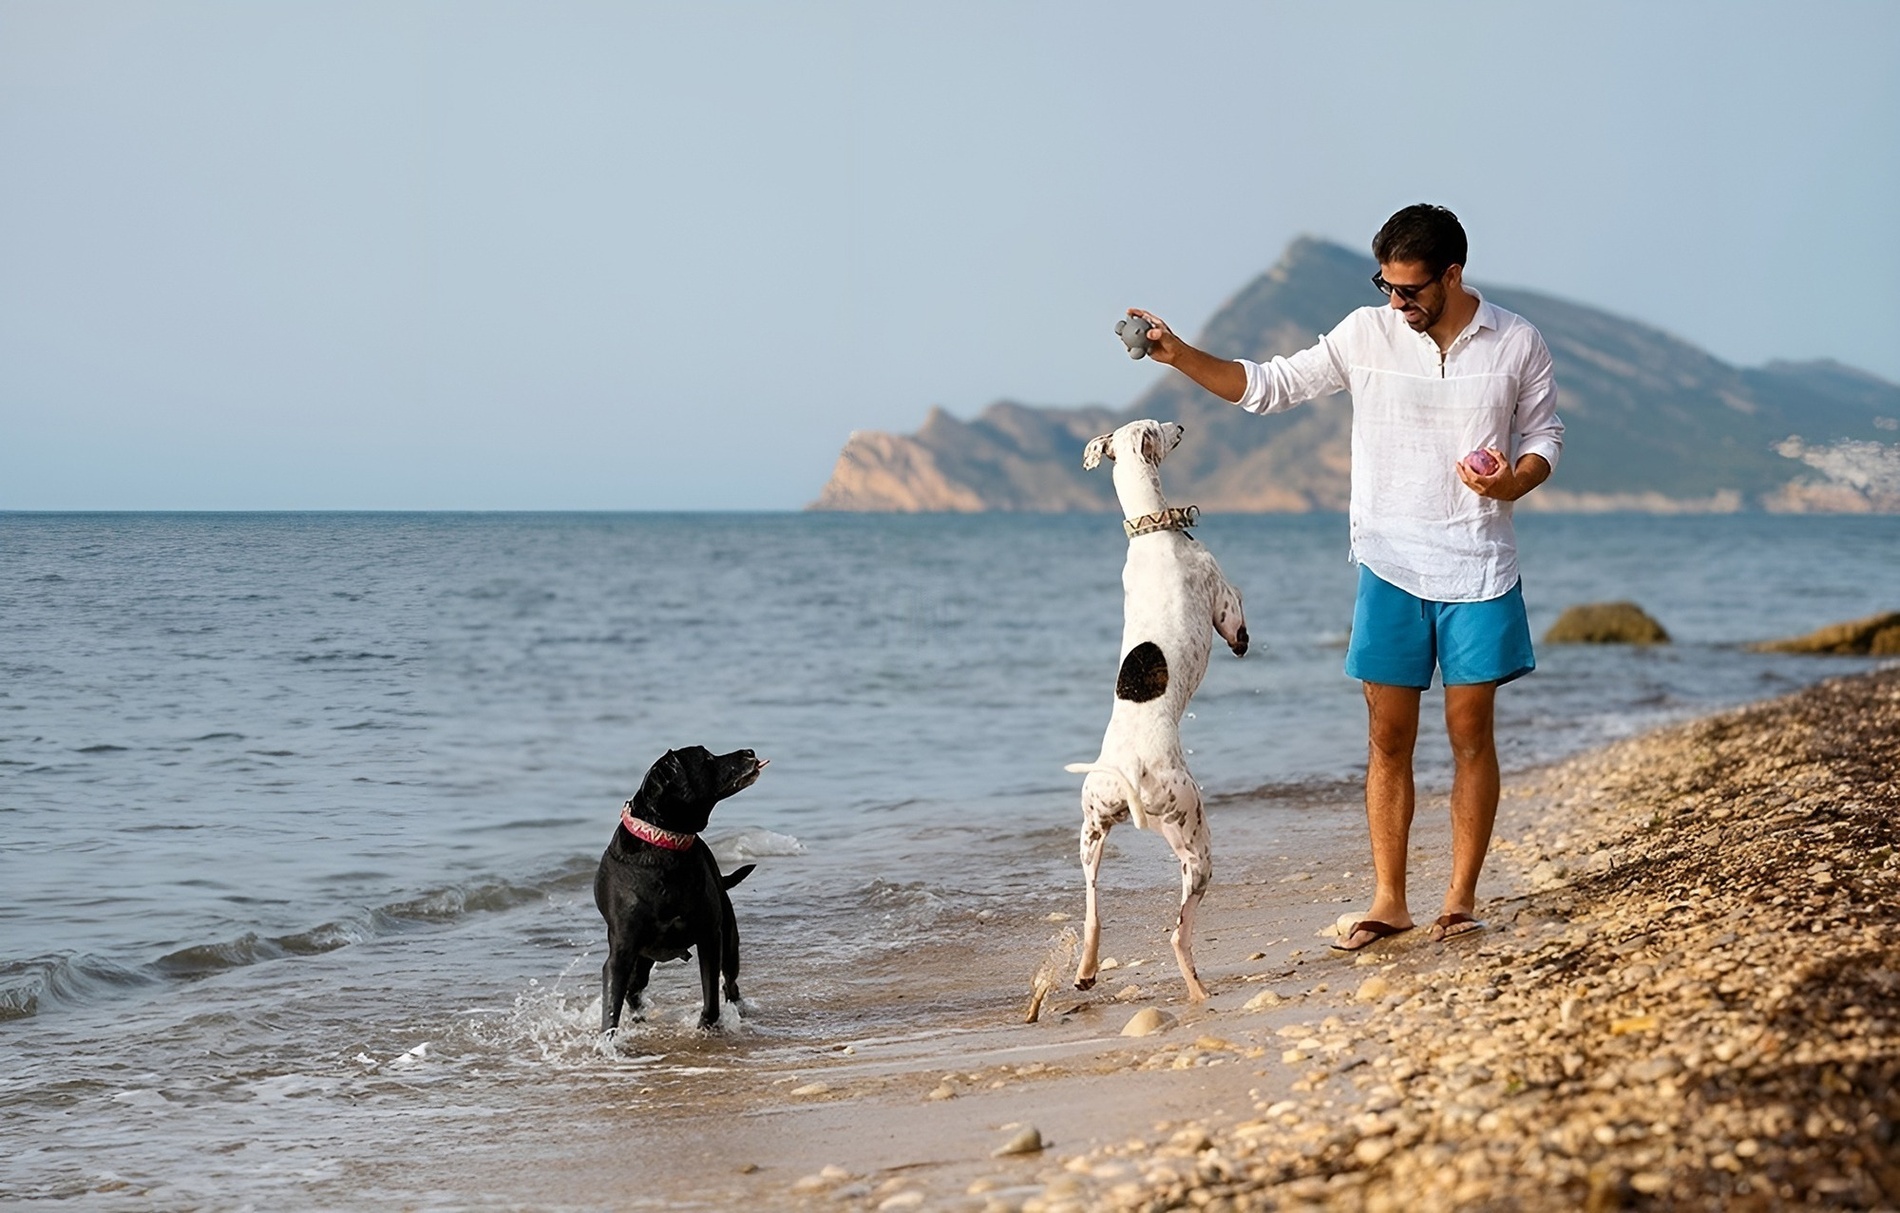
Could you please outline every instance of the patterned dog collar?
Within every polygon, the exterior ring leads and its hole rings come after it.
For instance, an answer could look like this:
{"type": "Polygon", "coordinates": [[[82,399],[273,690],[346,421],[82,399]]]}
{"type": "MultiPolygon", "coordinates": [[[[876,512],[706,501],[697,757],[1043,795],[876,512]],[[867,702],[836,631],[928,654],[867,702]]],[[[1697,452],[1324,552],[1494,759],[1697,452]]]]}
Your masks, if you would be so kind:
{"type": "Polygon", "coordinates": [[[628,801],[623,807],[621,823],[631,834],[642,840],[665,849],[683,851],[691,849],[697,838],[696,834],[669,831],[631,815],[632,802],[628,801]]]}
{"type": "Polygon", "coordinates": [[[1186,507],[1172,507],[1132,519],[1124,519],[1123,526],[1127,537],[1131,538],[1160,531],[1185,530],[1198,523],[1199,507],[1190,505],[1186,507]]]}

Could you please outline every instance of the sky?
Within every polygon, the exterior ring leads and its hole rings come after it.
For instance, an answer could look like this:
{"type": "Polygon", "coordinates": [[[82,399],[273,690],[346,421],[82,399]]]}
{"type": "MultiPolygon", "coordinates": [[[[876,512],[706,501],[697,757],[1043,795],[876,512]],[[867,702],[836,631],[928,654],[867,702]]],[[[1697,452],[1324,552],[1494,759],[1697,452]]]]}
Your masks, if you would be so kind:
{"type": "Polygon", "coordinates": [[[1656,325],[1739,365],[1827,356],[1900,382],[1900,6],[1882,1],[1789,3],[995,3],[217,3],[0,0],[0,509],[798,509],[816,496],[853,429],[915,430],[933,405],[969,417],[991,402],[1126,405],[1161,369],[1127,359],[1111,327],[1127,305],[1149,307],[1189,334],[1304,233],[1362,248],[1390,211],[1419,200],[1452,206],[1471,233],[1470,277],[1565,296],[1656,325]]]}

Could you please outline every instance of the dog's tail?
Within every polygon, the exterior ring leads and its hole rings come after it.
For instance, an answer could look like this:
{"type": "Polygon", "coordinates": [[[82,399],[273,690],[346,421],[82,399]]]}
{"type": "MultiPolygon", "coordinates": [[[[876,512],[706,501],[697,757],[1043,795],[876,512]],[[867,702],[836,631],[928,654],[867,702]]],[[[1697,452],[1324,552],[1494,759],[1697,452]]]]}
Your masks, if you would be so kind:
{"type": "Polygon", "coordinates": [[[747,864],[726,875],[721,876],[722,889],[730,890],[742,881],[755,870],[756,864],[747,864]]]}
{"type": "Polygon", "coordinates": [[[1133,821],[1137,828],[1147,829],[1147,814],[1137,781],[1121,768],[1113,764],[1097,762],[1067,764],[1064,769],[1071,773],[1086,773],[1099,772],[1113,775],[1123,784],[1130,805],[1133,821]]]}

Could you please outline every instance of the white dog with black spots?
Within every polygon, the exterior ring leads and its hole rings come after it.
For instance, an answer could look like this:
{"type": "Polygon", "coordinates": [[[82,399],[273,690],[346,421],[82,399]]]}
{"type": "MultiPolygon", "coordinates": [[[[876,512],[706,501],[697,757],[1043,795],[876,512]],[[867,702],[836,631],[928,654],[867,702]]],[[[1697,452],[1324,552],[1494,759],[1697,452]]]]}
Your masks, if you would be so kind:
{"type": "Polygon", "coordinates": [[[1065,768],[1087,776],[1082,791],[1081,861],[1086,881],[1086,911],[1076,988],[1091,989],[1099,970],[1098,876],[1107,835],[1114,825],[1131,818],[1137,827],[1158,831],[1181,862],[1181,901],[1171,943],[1192,1001],[1208,997],[1194,966],[1192,943],[1194,916],[1212,874],[1211,845],[1200,790],[1188,769],[1178,724],[1205,673],[1216,632],[1239,657],[1249,644],[1241,597],[1206,548],[1188,533],[1197,511],[1168,507],[1160,486],[1158,464],[1182,439],[1181,425],[1141,419],[1088,442],[1082,464],[1091,470],[1108,456],[1129,542],[1124,570],[1124,630],[1114,706],[1098,759],[1065,768]]]}

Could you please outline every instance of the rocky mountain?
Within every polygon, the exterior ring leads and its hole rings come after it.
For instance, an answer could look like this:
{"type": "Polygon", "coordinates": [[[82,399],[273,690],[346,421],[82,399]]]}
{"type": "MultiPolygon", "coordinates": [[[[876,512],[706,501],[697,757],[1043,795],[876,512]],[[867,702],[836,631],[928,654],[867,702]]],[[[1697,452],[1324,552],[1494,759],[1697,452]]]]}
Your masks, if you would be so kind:
{"type": "MultiPolygon", "coordinates": [[[[1553,354],[1567,435],[1558,475],[1523,502],[1523,508],[1564,510],[1900,512],[1900,386],[1832,362],[1778,363],[1740,369],[1652,327],[1533,291],[1479,285],[1485,297],[1537,324],[1553,354]]],[[[1126,408],[1057,408],[999,402],[967,422],[935,408],[912,436],[864,431],[852,434],[812,509],[879,511],[1111,511],[1116,508],[1109,476],[1082,471],[1079,452],[1089,438],[1142,415],[1181,421],[1189,437],[1165,465],[1169,496],[1215,512],[1344,510],[1348,494],[1350,401],[1342,394],[1266,418],[1243,413],[1170,372],[1126,408]]],[[[1377,267],[1369,257],[1332,243],[1303,238],[1214,315],[1194,344],[1224,355],[1262,359],[1303,349],[1355,307],[1381,302],[1367,281],[1377,267]]],[[[1120,354],[1104,318],[1105,357],[1120,354]]]]}

